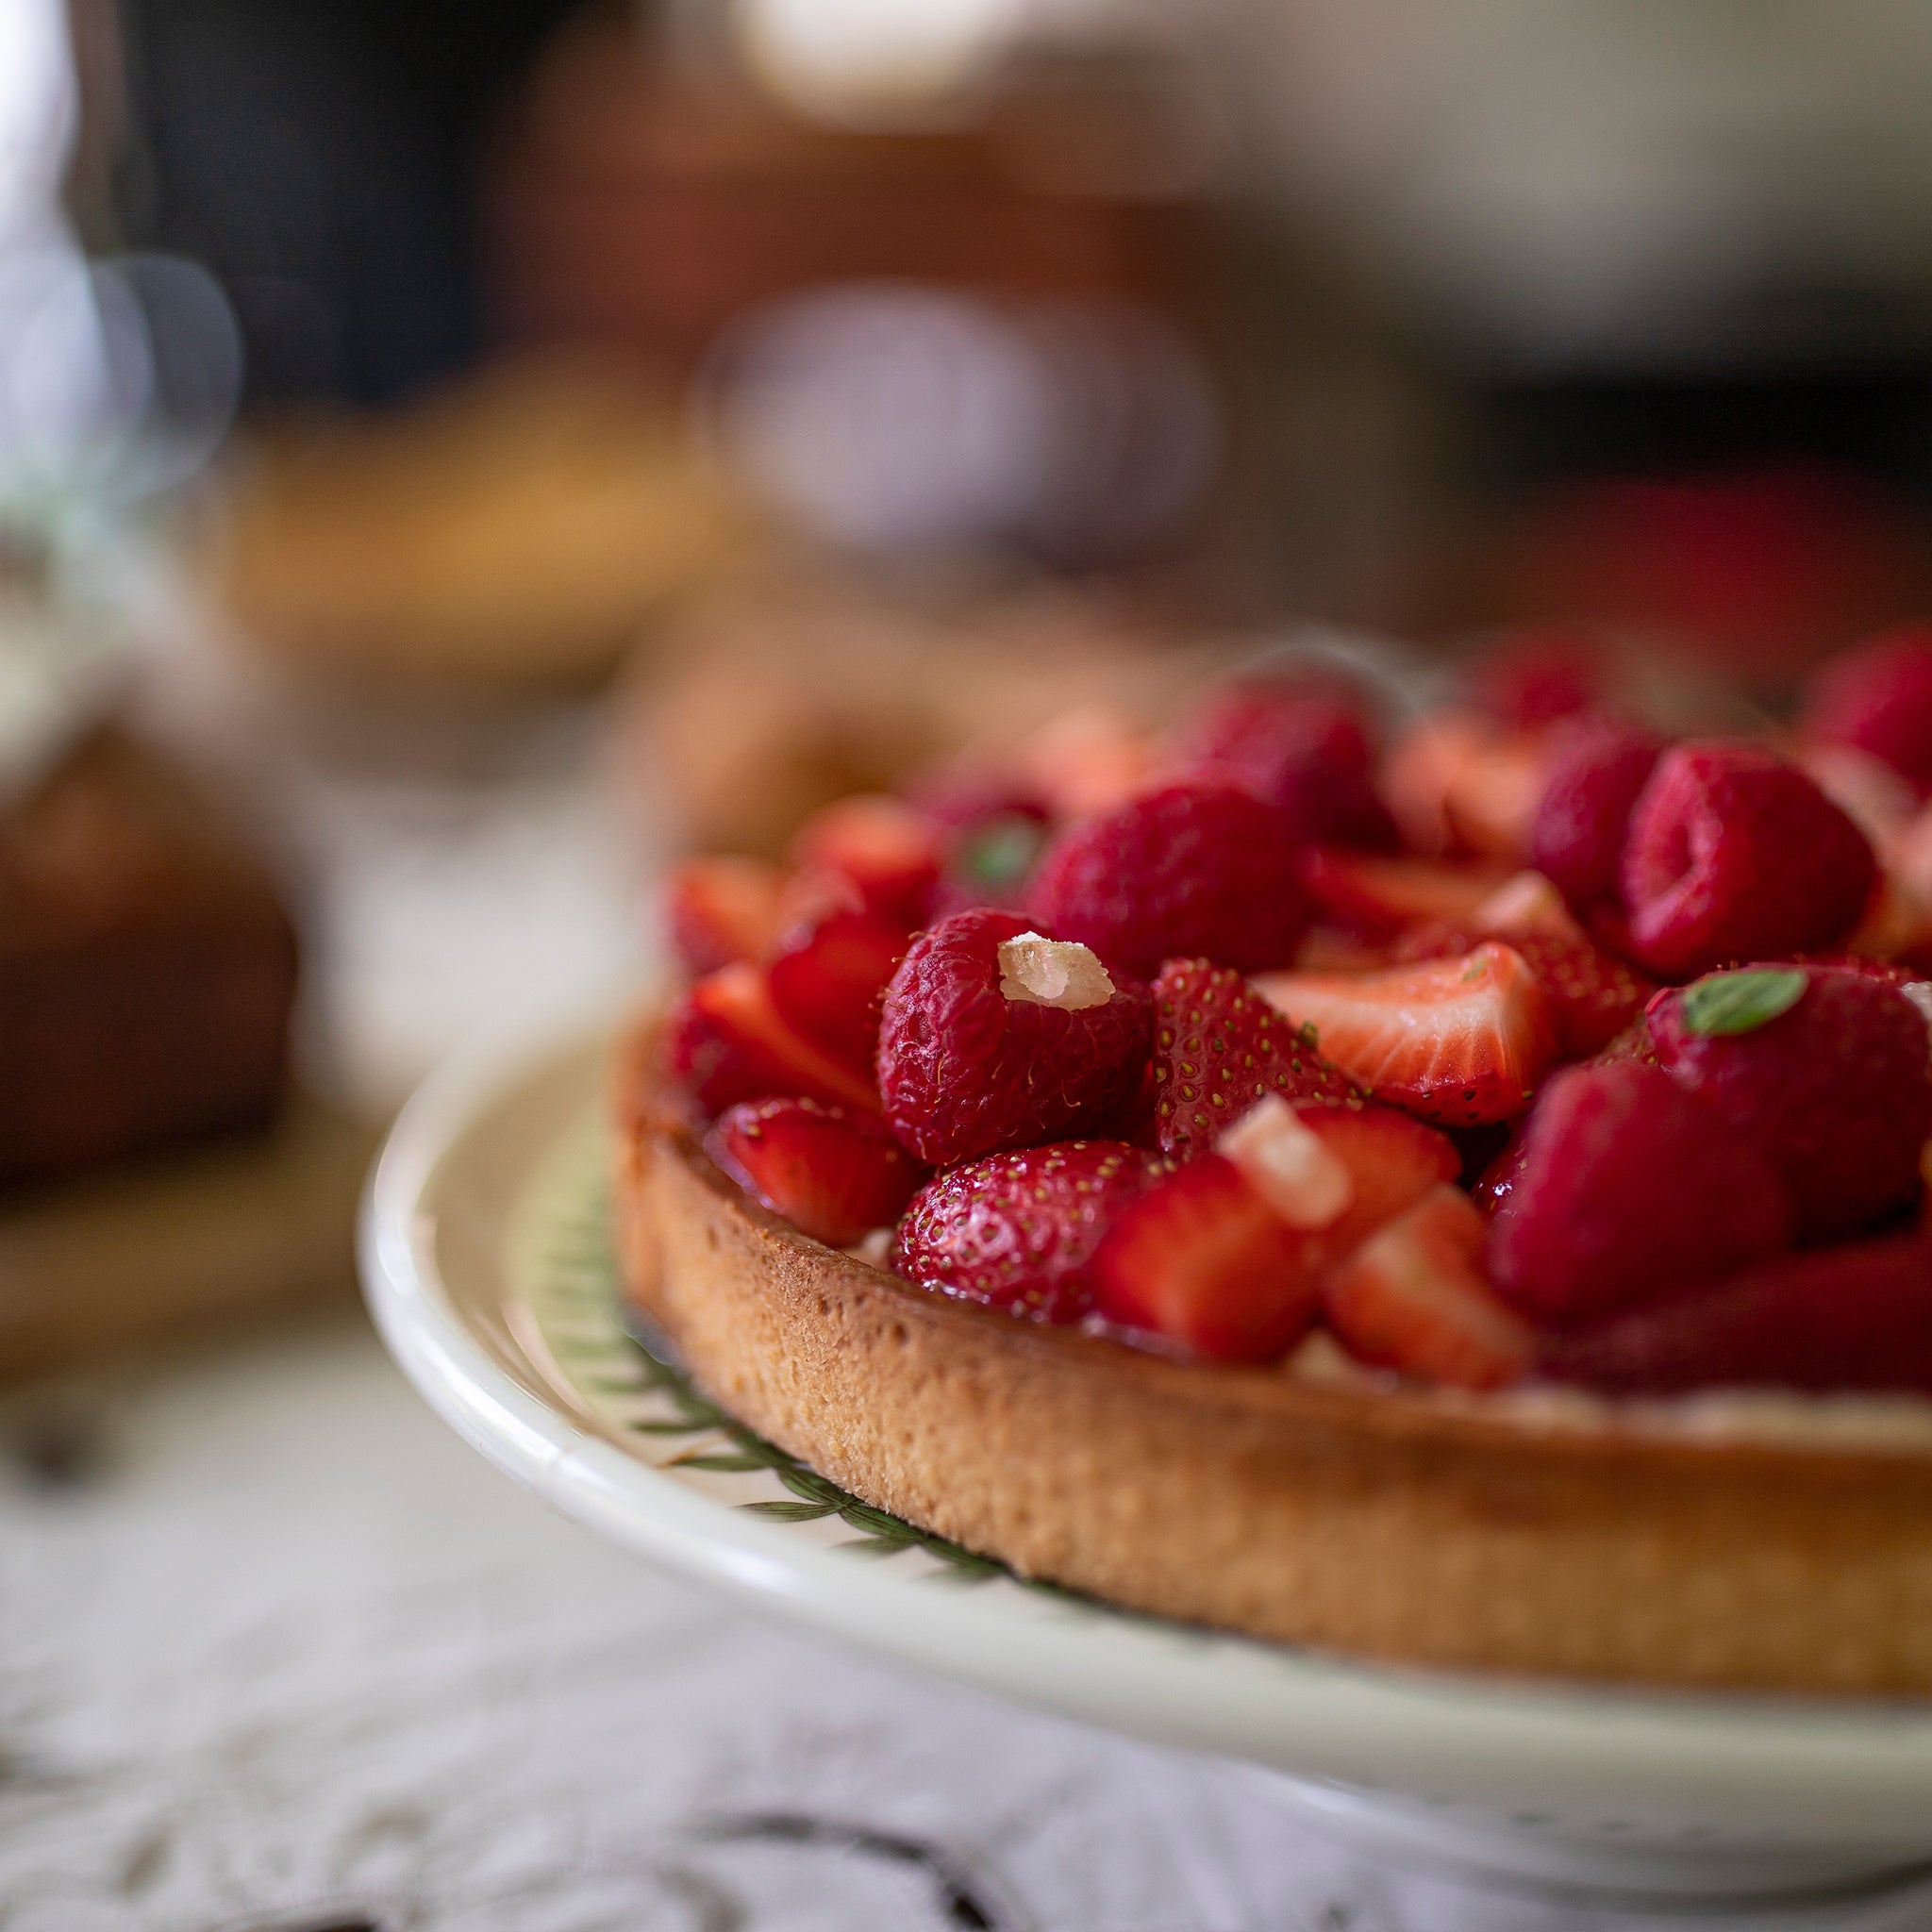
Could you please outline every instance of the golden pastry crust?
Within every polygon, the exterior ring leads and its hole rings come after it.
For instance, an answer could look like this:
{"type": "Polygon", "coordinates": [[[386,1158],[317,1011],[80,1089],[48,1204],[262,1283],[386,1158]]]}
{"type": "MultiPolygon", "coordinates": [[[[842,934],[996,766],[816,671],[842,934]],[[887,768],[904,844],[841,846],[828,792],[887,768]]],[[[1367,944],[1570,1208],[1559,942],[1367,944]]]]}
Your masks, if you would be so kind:
{"type": "Polygon", "coordinates": [[[1037,1575],[1148,1612],[1292,1643],[1411,1663],[1683,1686],[1890,1694],[1932,1692],[1932,1454],[1784,1441],[1706,1441],[1618,1427],[1540,1426],[1518,1412],[1452,1407],[1421,1396],[1170,1360],[930,1294],[809,1240],[757,1207],[712,1167],[688,1128],[654,1108],[642,1077],[652,1042],[641,1025],[620,1069],[616,1195],[626,1292],[675,1342],[696,1383],[747,1424],[874,1506],[1037,1575]]]}

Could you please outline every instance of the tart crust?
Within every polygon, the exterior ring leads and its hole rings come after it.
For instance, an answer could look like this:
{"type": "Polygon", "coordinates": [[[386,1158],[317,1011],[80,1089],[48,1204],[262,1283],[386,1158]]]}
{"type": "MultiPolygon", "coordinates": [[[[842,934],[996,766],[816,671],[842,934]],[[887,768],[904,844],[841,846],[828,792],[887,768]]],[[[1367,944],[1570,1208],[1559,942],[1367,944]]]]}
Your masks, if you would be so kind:
{"type": "Polygon", "coordinates": [[[1401,1662],[1668,1685],[1867,1694],[1932,1693],[1932,1450],[1784,1440],[1706,1440],[1619,1419],[1556,1425],[1516,1408],[1177,1361],[941,1297],[809,1240],[751,1202],[709,1162],[689,1127],[652,1101],[652,1026],[641,1023],[619,1058],[615,1197],[626,1294],[673,1341],[697,1385],[748,1425],[873,1505],[1035,1575],[1143,1611],[1281,1641],[1401,1662]]]}

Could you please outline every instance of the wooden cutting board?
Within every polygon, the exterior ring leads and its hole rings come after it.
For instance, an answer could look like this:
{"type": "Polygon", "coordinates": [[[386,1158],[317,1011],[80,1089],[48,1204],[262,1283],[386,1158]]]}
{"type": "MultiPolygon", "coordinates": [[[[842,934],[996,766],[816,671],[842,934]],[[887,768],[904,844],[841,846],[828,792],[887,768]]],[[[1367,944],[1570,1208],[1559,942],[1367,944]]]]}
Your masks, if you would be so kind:
{"type": "Polygon", "coordinates": [[[59,1184],[0,1196],[0,1379],[12,1379],[73,1364],[202,1324],[354,1292],[354,1224],[361,1188],[381,1130],[297,1094],[267,1133],[211,1143],[59,1184]]]}

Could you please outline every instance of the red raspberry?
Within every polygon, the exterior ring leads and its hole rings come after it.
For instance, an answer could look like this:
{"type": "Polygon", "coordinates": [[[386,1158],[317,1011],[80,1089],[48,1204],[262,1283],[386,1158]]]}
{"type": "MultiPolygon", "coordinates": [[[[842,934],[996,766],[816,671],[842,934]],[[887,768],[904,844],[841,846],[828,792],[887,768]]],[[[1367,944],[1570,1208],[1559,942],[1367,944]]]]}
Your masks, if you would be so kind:
{"type": "Polygon", "coordinates": [[[887,1120],[901,1141],[930,1165],[945,1165],[1006,1148],[1043,1142],[1101,1122],[1124,1106],[1140,1086],[1148,1056],[1151,1003],[1144,986],[1115,978],[1111,994],[1097,1004],[1070,1008],[1003,991],[1001,943],[1028,933],[1025,920],[991,908],[953,914],[915,941],[887,989],[878,1040],[877,1070],[887,1120]]]}
{"type": "Polygon", "coordinates": [[[1185,767],[1202,775],[1237,777],[1283,810],[1296,839],[1391,851],[1398,843],[1394,822],[1374,783],[1374,748],[1359,709],[1341,696],[1290,680],[1256,678],[1235,683],[1208,702],[1181,735],[1178,749],[1185,767]]]}
{"type": "Polygon", "coordinates": [[[1807,735],[1822,741],[1853,746],[1883,760],[1910,781],[1923,795],[1932,792],[1932,625],[1915,624],[1887,632],[1828,663],[1817,676],[1807,696],[1802,723],[1807,735]]]}
{"type": "Polygon", "coordinates": [[[1546,778],[1528,838],[1528,863],[1551,879],[1579,912],[1618,898],[1622,858],[1632,809],[1665,746],[1662,737],[1614,719],[1591,716],[1566,725],[1555,736],[1546,778]]]}
{"type": "Polygon", "coordinates": [[[1048,1322],[1076,1322],[1091,1305],[1087,1264],[1116,1215],[1167,1169],[1155,1155],[1116,1141],[1065,1142],[1003,1153],[940,1174],[915,1195],[898,1227],[892,1257],[893,1270],[916,1286],[1048,1322]]]}
{"type": "Polygon", "coordinates": [[[1544,1375],[1624,1394],[1670,1394],[1707,1386],[1785,1386],[1816,1391],[1860,1389],[1932,1392],[1932,1250],[1922,1231],[1903,1236],[1782,1257],[1685,1299],[1544,1339],[1539,1368],[1544,1375]]]}
{"type": "Polygon", "coordinates": [[[1290,962],[1310,920],[1309,901],[1298,876],[1297,849],[1283,813],[1238,785],[1190,779],[1143,793],[1064,831],[1047,850],[1026,899],[1027,909],[1043,930],[1086,943],[1106,958],[1146,977],[1168,957],[1200,955],[1244,972],[1290,962]]]}
{"type": "Polygon", "coordinates": [[[1654,1000],[1646,1018],[1661,1069],[1768,1154],[1782,1173],[1792,1199],[1801,1241],[1840,1238],[1914,1200],[1920,1191],[1920,1154],[1932,1129],[1932,1077],[1927,1074],[1927,1019],[1912,1001],[1880,978],[1857,970],[1815,966],[1720,974],[1654,1000]],[[1792,1004],[1745,1031],[1711,1031],[1705,1002],[1718,992],[1787,991],[1794,975],[1804,980],[1792,1004]]]}
{"type": "Polygon", "coordinates": [[[1683,743],[1664,754],[1635,807],[1623,862],[1623,886],[1638,960],[1664,976],[1684,978],[1731,961],[1828,946],[1856,924],[1871,894],[1877,872],[1871,846],[1857,827],[1805,774],[1768,752],[1753,746],[1708,741],[1683,743]]]}
{"type": "Polygon", "coordinates": [[[1488,1247],[1489,1273],[1505,1300],[1540,1321],[1575,1322],[1707,1280],[1779,1252],[1790,1244],[1790,1210],[1778,1172],[1760,1149],[1660,1072],[1634,1061],[1565,1071],[1549,1082],[1528,1122],[1507,1183],[1497,1189],[1488,1247]]]}
{"type": "Polygon", "coordinates": [[[886,1132],[875,1118],[806,1098],[777,1098],[732,1106],[706,1135],[705,1149],[715,1164],[763,1205],[812,1239],[840,1248],[856,1242],[873,1229],[893,1224],[923,1177],[923,1172],[886,1132]]]}
{"type": "Polygon", "coordinates": [[[1154,1019],[1153,1077],[1158,1142],[1163,1152],[1186,1156],[1207,1151],[1223,1133],[1269,1092],[1291,1099],[1343,1103],[1361,1098],[1345,1074],[1318,1053],[1300,1030],[1273,1009],[1239,974],[1201,958],[1166,961],[1153,983],[1154,1019]]]}

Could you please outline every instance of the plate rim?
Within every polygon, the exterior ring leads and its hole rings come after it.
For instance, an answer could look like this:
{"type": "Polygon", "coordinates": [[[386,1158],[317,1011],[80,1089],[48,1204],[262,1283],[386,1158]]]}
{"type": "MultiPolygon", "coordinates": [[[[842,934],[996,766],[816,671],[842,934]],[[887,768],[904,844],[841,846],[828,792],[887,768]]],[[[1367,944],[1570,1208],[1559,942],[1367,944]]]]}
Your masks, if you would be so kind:
{"type": "MultiPolygon", "coordinates": [[[[1069,1605],[1066,1617],[1027,1619],[1027,1656],[986,1658],[987,1620],[968,1592],[869,1566],[683,1485],[516,1378],[474,1334],[440,1276],[434,1209],[436,1182],[524,1086],[604,1044],[613,1028],[605,1014],[478,1042],[447,1059],[401,1108],[369,1176],[358,1236],[365,1297],[383,1342],[427,1404],[475,1451],[553,1506],[637,1555],[833,1637],[994,1692],[1156,1741],[1247,1758],[1296,1775],[1378,1788],[1399,1762],[1401,1792],[1441,1790],[1506,1805],[1544,1790],[1566,1803],[1715,1804],[1740,1816],[1872,1827],[1874,1842],[1924,1818],[1932,1779],[1932,1704],[1517,1681],[1355,1660],[1069,1605]]],[[[525,1180],[554,1141],[528,1154],[525,1180]]]]}

